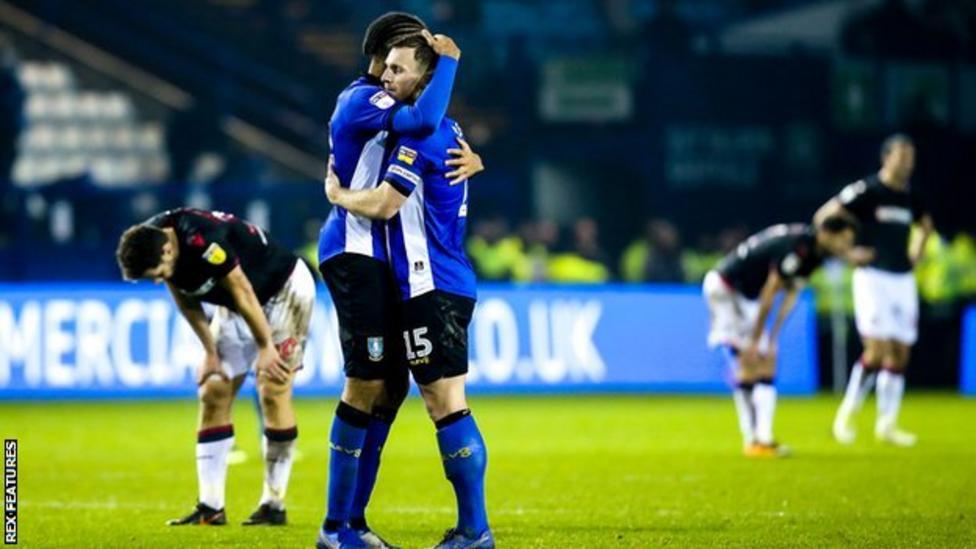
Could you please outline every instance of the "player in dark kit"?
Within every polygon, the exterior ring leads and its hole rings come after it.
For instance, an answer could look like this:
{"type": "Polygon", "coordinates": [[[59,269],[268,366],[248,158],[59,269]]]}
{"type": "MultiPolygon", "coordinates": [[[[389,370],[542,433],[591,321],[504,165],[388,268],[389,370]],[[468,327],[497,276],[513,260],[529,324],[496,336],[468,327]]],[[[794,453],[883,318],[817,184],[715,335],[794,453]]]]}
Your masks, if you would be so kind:
{"type": "Polygon", "coordinates": [[[921,255],[928,238],[935,230],[932,218],[911,191],[909,181],[914,168],[915,148],[908,136],[897,134],[887,138],[881,147],[881,171],[849,185],[817,211],[814,222],[831,216],[844,215],[856,219],[862,226],[860,244],[873,251],[873,259],[854,270],[853,286],[856,324],[865,350],[853,367],[845,396],[834,420],[833,431],[836,440],[844,444],[852,443],[855,437],[850,418],[859,409],[876,380],[877,408],[875,435],[878,440],[898,446],[913,446],[917,436],[899,429],[897,422],[905,385],[904,374],[908,364],[911,348],[917,339],[918,299],[913,267],[921,255]],[[914,221],[920,225],[920,238],[910,244],[911,225],[914,221]]]}
{"type": "MultiPolygon", "coordinates": [[[[437,440],[446,477],[454,487],[459,519],[436,547],[443,549],[494,548],[494,539],[487,520],[484,486],[487,456],[485,443],[467,405],[464,386],[468,368],[467,331],[476,302],[475,273],[464,252],[464,239],[468,209],[468,191],[466,177],[461,185],[452,185],[447,149],[463,136],[457,123],[447,117],[429,137],[401,137],[388,159],[382,183],[373,189],[356,191],[344,187],[332,172],[326,184],[330,202],[370,219],[386,219],[391,265],[402,301],[400,318],[404,349],[402,358],[409,367],[437,429],[437,440]]],[[[414,102],[438,62],[433,49],[420,37],[410,37],[394,45],[387,58],[383,81],[388,92],[401,101],[414,102]]]]}
{"type": "MultiPolygon", "coordinates": [[[[387,254],[385,222],[361,216],[340,207],[334,207],[319,234],[319,267],[336,307],[346,380],[331,428],[327,513],[317,540],[319,547],[360,546],[383,548],[390,545],[369,528],[364,515],[378,474],[380,456],[396,414],[408,388],[408,372],[399,360],[400,338],[393,323],[397,301],[387,254]]],[[[395,135],[427,135],[439,126],[448,108],[460,51],[449,37],[431,35],[421,20],[410,14],[392,11],[376,19],[367,29],[362,51],[369,59],[368,71],[340,92],[329,126],[332,168],[354,189],[372,189],[380,182],[384,164],[395,135]],[[441,60],[424,93],[414,103],[405,103],[382,88],[380,79],[391,42],[409,35],[423,35],[441,60]]],[[[481,170],[481,159],[462,142],[449,163],[468,176],[481,170]]]]}
{"type": "Polygon", "coordinates": [[[734,398],[746,455],[752,457],[776,457],[788,455],[788,449],[777,444],[773,435],[773,422],[776,403],[775,379],[778,334],[796,302],[797,296],[805,280],[829,255],[846,256],[854,242],[855,234],[853,223],[842,217],[826,219],[818,228],[802,224],[772,226],[752,236],[725,257],[704,279],[703,292],[709,309],[711,324],[708,339],[709,346],[722,348],[735,379],[734,398]],[[776,296],[781,291],[786,292],[771,330],[767,331],[767,321],[776,296]]]}
{"type": "Polygon", "coordinates": [[[127,230],[120,239],[116,257],[125,280],[146,279],[166,283],[172,297],[204,347],[205,358],[198,371],[200,410],[196,451],[199,492],[198,506],[188,516],[168,522],[172,525],[195,524],[225,525],[224,499],[228,455],[233,445],[232,402],[248,371],[255,368],[264,421],[263,455],[265,463],[263,491],[258,508],[244,524],[284,524],[286,520],[284,501],[291,469],[297,426],[291,400],[292,378],[301,363],[315,297],[315,283],[309,268],[293,254],[275,243],[262,229],[226,213],[191,209],[169,210],[127,230]],[[201,302],[217,305],[211,321],[205,314],[201,302]]]}

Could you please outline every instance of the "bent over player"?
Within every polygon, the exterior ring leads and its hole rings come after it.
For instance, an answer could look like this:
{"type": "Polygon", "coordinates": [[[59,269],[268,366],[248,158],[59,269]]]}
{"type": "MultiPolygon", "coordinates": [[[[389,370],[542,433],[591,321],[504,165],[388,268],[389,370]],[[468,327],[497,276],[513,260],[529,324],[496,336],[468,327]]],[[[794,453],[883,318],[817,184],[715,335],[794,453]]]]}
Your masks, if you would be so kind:
{"type": "Polygon", "coordinates": [[[774,380],[776,371],[777,337],[786,319],[795,305],[798,293],[806,279],[823,261],[827,255],[845,256],[853,244],[855,236],[853,224],[844,218],[834,216],[815,228],[802,224],[772,226],[752,236],[727,255],[704,279],[703,290],[710,314],[711,324],[708,340],[709,347],[722,347],[735,380],[733,395],[746,455],[752,457],[776,457],[789,454],[788,449],[777,444],[773,435],[773,423],[777,396],[774,380]],[[777,293],[785,292],[772,328],[767,332],[767,321],[777,293]]]}
{"type": "MultiPolygon", "coordinates": [[[[392,268],[402,302],[400,318],[405,360],[424,398],[429,415],[437,427],[437,438],[445,474],[455,491],[459,519],[436,547],[453,549],[494,547],[494,539],[487,523],[484,486],[487,457],[485,443],[466,403],[464,384],[468,368],[467,335],[476,300],[475,273],[464,252],[468,192],[467,183],[452,186],[447,151],[463,135],[457,123],[445,117],[434,133],[424,138],[401,137],[391,155],[382,184],[373,189],[360,191],[343,188],[332,173],[327,186],[329,201],[361,216],[389,220],[387,227],[392,268]]],[[[385,89],[401,101],[414,102],[438,60],[432,48],[420,37],[408,37],[390,49],[383,78],[385,89]]]]}
{"type": "Polygon", "coordinates": [[[911,191],[909,183],[915,164],[915,146],[908,136],[897,134],[885,140],[881,148],[881,169],[876,173],[849,185],[819,209],[815,216],[815,223],[830,216],[843,215],[856,219],[862,226],[860,244],[874,250],[874,258],[869,264],[856,268],[853,277],[853,291],[856,327],[862,338],[864,352],[852,369],[847,389],[834,421],[833,434],[837,441],[847,445],[855,440],[855,433],[850,424],[852,415],[860,408],[876,379],[877,409],[875,435],[878,440],[898,446],[913,446],[917,436],[900,429],[897,422],[905,385],[905,371],[908,365],[911,348],[917,339],[918,297],[913,269],[934,229],[934,221],[911,191]],[[909,243],[912,222],[919,222],[921,236],[913,243],[909,243]]]}
{"type": "Polygon", "coordinates": [[[285,500],[298,426],[291,402],[292,378],[301,364],[315,296],[314,278],[305,263],[276,243],[260,228],[226,213],[185,208],[164,212],[126,230],[119,241],[117,260],[125,280],[146,279],[166,283],[175,302],[204,347],[205,358],[198,370],[199,421],[196,451],[199,496],[196,508],[188,516],[168,522],[172,525],[197,524],[223,525],[227,521],[224,508],[227,459],[235,438],[230,414],[232,402],[248,371],[255,367],[264,423],[263,454],[265,465],[263,491],[258,508],[243,524],[247,525],[286,523],[285,500]],[[208,321],[200,302],[218,305],[212,319],[208,321]]]}

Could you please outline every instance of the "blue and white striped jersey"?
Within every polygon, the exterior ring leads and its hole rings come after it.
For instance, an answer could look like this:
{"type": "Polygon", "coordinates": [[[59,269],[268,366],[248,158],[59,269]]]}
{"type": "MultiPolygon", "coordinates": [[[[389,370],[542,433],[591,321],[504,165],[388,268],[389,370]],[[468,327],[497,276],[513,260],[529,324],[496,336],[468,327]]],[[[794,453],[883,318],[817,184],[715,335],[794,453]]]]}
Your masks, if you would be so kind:
{"type": "MultiPolygon", "coordinates": [[[[373,78],[361,77],[348,86],[339,96],[330,123],[330,147],[334,162],[334,169],[341,182],[348,183],[349,188],[358,190],[372,188],[378,183],[386,155],[385,145],[388,132],[388,118],[397,104],[394,98],[385,92],[373,78]]],[[[382,222],[377,222],[351,214],[342,207],[333,207],[320,232],[319,245],[319,263],[344,252],[355,253],[386,261],[385,230],[382,222]]]]}
{"type": "Polygon", "coordinates": [[[476,299],[476,276],[464,248],[468,206],[468,181],[452,186],[445,174],[453,169],[444,163],[450,158],[446,151],[457,146],[456,138],[464,136],[457,123],[446,116],[434,134],[423,138],[402,137],[391,155],[384,179],[408,198],[397,213],[388,223],[388,242],[391,265],[404,301],[435,290],[476,299]]]}
{"type": "MultiPolygon", "coordinates": [[[[458,64],[454,58],[439,58],[431,81],[414,105],[407,105],[398,101],[380,87],[380,80],[368,75],[357,79],[339,94],[330,123],[330,146],[336,173],[341,183],[354,190],[371,189],[379,183],[388,154],[386,143],[389,135],[394,132],[404,135],[427,135],[438,127],[446,113],[458,64]]],[[[341,253],[354,253],[386,261],[385,223],[352,214],[340,207],[333,207],[320,232],[319,241],[319,264],[341,253]]]]}

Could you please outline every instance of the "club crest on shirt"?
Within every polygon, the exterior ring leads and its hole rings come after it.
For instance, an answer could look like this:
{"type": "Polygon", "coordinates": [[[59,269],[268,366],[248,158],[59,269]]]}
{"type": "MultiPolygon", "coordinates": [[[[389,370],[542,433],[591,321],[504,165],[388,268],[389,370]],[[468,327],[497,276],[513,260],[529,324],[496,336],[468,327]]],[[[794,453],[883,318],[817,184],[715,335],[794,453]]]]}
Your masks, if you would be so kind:
{"type": "Polygon", "coordinates": [[[378,362],[382,360],[384,355],[384,337],[367,337],[367,347],[369,359],[374,362],[378,362]]]}
{"type": "Polygon", "coordinates": [[[221,265],[226,261],[227,257],[226,251],[217,243],[213,243],[203,252],[203,258],[209,263],[213,265],[221,265]]]}
{"type": "Polygon", "coordinates": [[[385,91],[379,91],[369,98],[369,102],[380,109],[386,110],[392,107],[397,101],[385,91]]]}
{"type": "Polygon", "coordinates": [[[405,146],[400,146],[397,153],[397,160],[405,163],[412,166],[417,158],[417,151],[413,149],[409,148],[405,146]]]}

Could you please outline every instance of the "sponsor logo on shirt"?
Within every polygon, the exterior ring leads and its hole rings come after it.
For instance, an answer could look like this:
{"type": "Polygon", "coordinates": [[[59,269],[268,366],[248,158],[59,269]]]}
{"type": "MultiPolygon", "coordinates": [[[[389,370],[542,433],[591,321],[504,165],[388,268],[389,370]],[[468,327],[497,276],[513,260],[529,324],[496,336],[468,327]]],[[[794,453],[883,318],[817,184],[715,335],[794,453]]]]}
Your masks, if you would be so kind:
{"type": "Polygon", "coordinates": [[[781,267],[783,273],[790,276],[795,275],[798,270],[800,263],[800,259],[796,253],[790,253],[782,260],[781,267]]]}
{"type": "Polygon", "coordinates": [[[419,175],[401,166],[393,164],[388,167],[388,174],[396,175],[406,180],[415,185],[419,185],[423,182],[419,175]]]}
{"type": "Polygon", "coordinates": [[[207,293],[215,286],[216,282],[215,278],[210,278],[204,282],[201,286],[194,290],[184,291],[182,292],[188,295],[195,296],[201,296],[207,293]]]}
{"type": "Polygon", "coordinates": [[[369,102],[380,109],[385,110],[389,109],[395,104],[396,100],[385,91],[379,91],[369,98],[369,102]]]}
{"type": "Polygon", "coordinates": [[[217,243],[213,243],[203,252],[203,258],[209,263],[213,265],[221,265],[226,261],[227,257],[226,251],[217,243]]]}
{"type": "Polygon", "coordinates": [[[417,158],[417,152],[413,149],[409,148],[405,146],[401,146],[398,151],[397,156],[397,160],[404,163],[412,166],[417,158]]]}
{"type": "Polygon", "coordinates": [[[906,208],[893,206],[881,206],[876,209],[875,213],[877,221],[883,223],[898,223],[907,225],[911,224],[913,218],[910,210],[906,208]]]}

